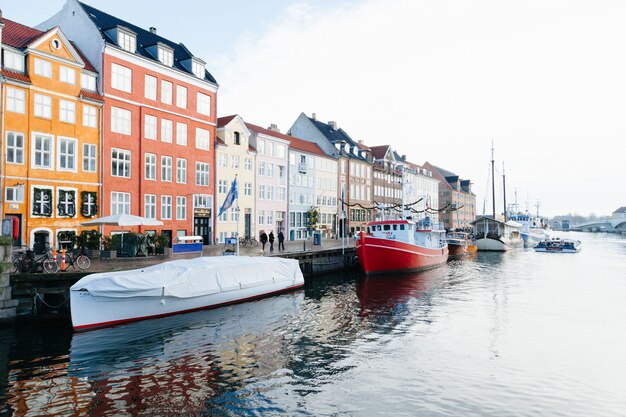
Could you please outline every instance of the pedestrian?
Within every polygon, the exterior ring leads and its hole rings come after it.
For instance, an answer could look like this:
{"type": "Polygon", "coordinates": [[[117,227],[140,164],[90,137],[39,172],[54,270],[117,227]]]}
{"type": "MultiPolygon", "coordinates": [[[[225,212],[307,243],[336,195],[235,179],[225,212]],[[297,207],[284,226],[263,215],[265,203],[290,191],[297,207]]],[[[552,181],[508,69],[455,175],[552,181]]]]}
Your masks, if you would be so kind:
{"type": "Polygon", "coordinates": [[[270,249],[270,253],[274,252],[273,251],[273,245],[275,238],[273,232],[274,231],[270,231],[269,237],[270,249]]]}
{"type": "Polygon", "coordinates": [[[280,251],[282,247],[283,252],[285,250],[284,243],[284,235],[282,231],[283,230],[280,230],[277,235],[279,247],[279,251],[280,251]]]}
{"type": "Polygon", "coordinates": [[[262,231],[260,235],[260,243],[261,241],[263,251],[265,251],[265,246],[268,240],[268,237],[264,230],[262,231]]]}

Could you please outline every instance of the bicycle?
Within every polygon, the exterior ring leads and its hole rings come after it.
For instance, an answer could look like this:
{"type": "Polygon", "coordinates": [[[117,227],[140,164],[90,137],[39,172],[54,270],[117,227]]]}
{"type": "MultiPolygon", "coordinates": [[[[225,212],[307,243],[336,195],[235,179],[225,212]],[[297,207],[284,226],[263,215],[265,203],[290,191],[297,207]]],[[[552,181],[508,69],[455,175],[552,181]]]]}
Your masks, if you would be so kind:
{"type": "Polygon", "coordinates": [[[240,238],[239,242],[241,246],[245,246],[249,244],[250,246],[257,247],[259,243],[254,237],[250,238],[251,237],[244,237],[240,238]]]}
{"type": "Polygon", "coordinates": [[[71,265],[75,270],[77,265],[80,270],[85,270],[89,268],[91,263],[90,259],[84,252],[83,247],[76,250],[66,251],[66,260],[65,271],[71,265]]]}
{"type": "Polygon", "coordinates": [[[14,273],[33,273],[38,271],[40,266],[44,272],[51,273],[55,273],[59,271],[59,265],[53,260],[51,255],[52,249],[50,245],[46,244],[45,253],[37,259],[32,251],[27,251],[20,255],[17,254],[13,256],[14,273]]]}

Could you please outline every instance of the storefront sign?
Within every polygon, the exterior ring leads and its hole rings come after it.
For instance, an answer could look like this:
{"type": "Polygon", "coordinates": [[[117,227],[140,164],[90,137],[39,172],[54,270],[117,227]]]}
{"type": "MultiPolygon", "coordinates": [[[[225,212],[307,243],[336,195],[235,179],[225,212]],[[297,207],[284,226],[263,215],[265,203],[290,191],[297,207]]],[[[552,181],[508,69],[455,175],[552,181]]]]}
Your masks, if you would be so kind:
{"type": "Polygon", "coordinates": [[[195,208],[194,211],[194,216],[197,217],[211,217],[211,209],[209,208],[195,208]]]}

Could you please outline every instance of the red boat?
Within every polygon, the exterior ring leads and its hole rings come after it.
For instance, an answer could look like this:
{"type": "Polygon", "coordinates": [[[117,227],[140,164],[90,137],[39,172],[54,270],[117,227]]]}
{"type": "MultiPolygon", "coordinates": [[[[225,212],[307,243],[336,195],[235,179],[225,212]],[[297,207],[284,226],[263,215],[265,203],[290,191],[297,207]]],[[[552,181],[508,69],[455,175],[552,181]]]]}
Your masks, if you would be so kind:
{"type": "Polygon", "coordinates": [[[367,233],[362,231],[358,234],[356,244],[356,251],[359,263],[366,274],[393,273],[417,271],[432,268],[445,263],[448,257],[448,247],[443,227],[438,224],[431,224],[427,218],[418,222],[410,220],[388,220],[370,222],[367,226],[367,233]]]}

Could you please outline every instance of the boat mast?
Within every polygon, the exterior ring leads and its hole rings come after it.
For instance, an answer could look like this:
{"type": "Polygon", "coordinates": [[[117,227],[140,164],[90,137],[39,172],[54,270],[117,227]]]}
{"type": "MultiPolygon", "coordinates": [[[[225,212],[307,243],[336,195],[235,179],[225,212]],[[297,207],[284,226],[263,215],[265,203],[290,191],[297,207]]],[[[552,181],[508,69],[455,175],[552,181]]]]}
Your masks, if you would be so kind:
{"type": "Polygon", "coordinates": [[[495,221],[496,217],[496,212],[495,191],[495,176],[494,157],[494,153],[493,140],[492,142],[492,150],[491,163],[492,185],[492,206],[493,218],[495,221]]]}
{"type": "Polygon", "coordinates": [[[506,184],[505,177],[504,162],[503,164],[503,175],[502,173],[503,181],[503,190],[504,210],[504,220],[506,223],[507,219],[507,214],[506,195],[506,184]]]}

